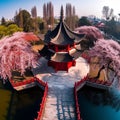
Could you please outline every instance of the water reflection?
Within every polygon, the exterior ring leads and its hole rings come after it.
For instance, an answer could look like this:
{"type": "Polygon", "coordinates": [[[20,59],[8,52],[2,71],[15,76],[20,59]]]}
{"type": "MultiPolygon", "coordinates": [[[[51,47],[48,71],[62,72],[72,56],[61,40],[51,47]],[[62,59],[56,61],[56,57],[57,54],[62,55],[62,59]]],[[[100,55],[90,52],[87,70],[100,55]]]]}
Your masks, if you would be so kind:
{"type": "MultiPolygon", "coordinates": [[[[6,114],[4,114],[4,118],[0,113],[0,120],[32,120],[37,117],[37,111],[39,111],[41,100],[42,100],[43,92],[38,86],[25,90],[20,91],[18,92],[12,89],[12,86],[8,83],[3,86],[1,82],[0,85],[1,94],[0,92],[1,95],[3,91],[7,90],[11,94],[9,94],[10,96],[8,101],[7,102],[9,103],[4,102],[5,105],[2,106],[2,108],[0,108],[0,110],[4,109],[4,106],[7,104],[6,114]]],[[[3,94],[7,94],[8,93],[3,93],[3,94]]],[[[2,95],[5,96],[7,95],[2,95]]],[[[4,99],[3,97],[2,99],[4,99]]],[[[0,103],[1,105],[1,101],[0,103]]]]}
{"type": "Polygon", "coordinates": [[[111,120],[115,119],[113,120],[119,120],[120,116],[120,93],[116,92],[119,90],[111,88],[110,90],[102,90],[94,88],[88,86],[84,86],[78,93],[79,103],[81,112],[83,119],[84,120],[100,120],[99,117],[103,120],[107,120],[107,119],[111,120]],[[87,116],[87,117],[84,116],[88,115],[87,116]],[[113,117],[110,117],[111,116],[113,117]]]}

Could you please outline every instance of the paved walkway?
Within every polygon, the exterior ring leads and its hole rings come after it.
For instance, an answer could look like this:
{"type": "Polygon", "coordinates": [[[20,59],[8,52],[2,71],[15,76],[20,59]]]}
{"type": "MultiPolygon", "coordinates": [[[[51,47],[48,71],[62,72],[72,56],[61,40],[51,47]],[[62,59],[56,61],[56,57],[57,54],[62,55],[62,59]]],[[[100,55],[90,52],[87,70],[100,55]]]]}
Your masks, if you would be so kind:
{"type": "Polygon", "coordinates": [[[75,81],[77,81],[84,77],[88,73],[89,69],[89,66],[83,58],[78,58],[76,61],[76,65],[75,67],[71,67],[68,72],[62,72],[62,71],[55,73],[53,69],[52,68],[47,66],[47,60],[46,60],[43,58],[40,59],[40,64],[37,68],[33,69],[34,74],[40,79],[48,83],[48,87],[49,87],[48,91],[48,95],[46,105],[44,114],[43,119],[44,120],[76,120],[75,111],[74,95],[73,90],[75,81]]]}

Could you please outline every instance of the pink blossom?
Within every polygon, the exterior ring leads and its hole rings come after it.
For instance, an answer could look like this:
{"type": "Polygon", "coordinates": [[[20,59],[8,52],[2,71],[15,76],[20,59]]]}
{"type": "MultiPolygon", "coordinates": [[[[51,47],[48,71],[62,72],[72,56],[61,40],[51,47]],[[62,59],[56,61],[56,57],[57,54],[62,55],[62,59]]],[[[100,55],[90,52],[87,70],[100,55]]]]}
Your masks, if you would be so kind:
{"type": "Polygon", "coordinates": [[[11,74],[12,70],[17,70],[21,72],[21,74],[25,74],[24,73],[26,69],[26,68],[35,67],[35,66],[37,63],[38,57],[38,53],[36,53],[36,52],[32,50],[30,43],[29,43],[22,37],[21,36],[25,33],[18,32],[20,33],[16,33],[9,37],[8,36],[1,39],[0,42],[0,76],[5,79],[8,78],[10,79],[12,75],[11,74]]]}
{"type": "Polygon", "coordinates": [[[103,35],[99,29],[93,26],[82,26],[80,27],[75,29],[75,31],[76,31],[81,34],[86,34],[87,38],[95,40],[99,39],[103,39],[103,35]]]}
{"type": "Polygon", "coordinates": [[[109,62],[111,66],[112,67],[119,78],[120,81],[120,46],[116,41],[112,40],[109,40],[101,39],[96,42],[94,47],[90,49],[89,54],[90,57],[96,57],[96,56],[98,57],[100,61],[99,61],[101,66],[102,66],[104,65],[107,69],[109,62]]]}
{"type": "Polygon", "coordinates": [[[25,40],[29,42],[35,41],[39,41],[39,37],[32,32],[16,32],[12,35],[19,36],[25,40]]]}

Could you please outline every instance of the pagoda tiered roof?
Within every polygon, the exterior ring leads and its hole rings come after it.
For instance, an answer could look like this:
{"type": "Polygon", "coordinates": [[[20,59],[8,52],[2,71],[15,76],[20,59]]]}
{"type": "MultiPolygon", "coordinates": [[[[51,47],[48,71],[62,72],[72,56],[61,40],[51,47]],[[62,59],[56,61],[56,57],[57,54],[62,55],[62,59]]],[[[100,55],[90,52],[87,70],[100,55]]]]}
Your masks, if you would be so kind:
{"type": "Polygon", "coordinates": [[[45,45],[42,50],[39,51],[40,55],[45,57],[46,59],[50,60],[51,59],[51,55],[52,57],[55,53],[49,49],[48,50],[48,46],[45,45]]]}
{"type": "Polygon", "coordinates": [[[73,61],[74,58],[71,56],[70,56],[68,52],[57,52],[57,54],[56,52],[52,58],[51,56],[51,60],[57,62],[68,62],[73,61]]]}
{"type": "Polygon", "coordinates": [[[57,45],[70,45],[74,43],[79,43],[81,40],[85,35],[83,34],[78,34],[70,30],[68,26],[67,26],[63,20],[60,20],[59,24],[58,24],[54,30],[50,31],[48,31],[48,32],[45,36],[44,42],[48,44],[51,43],[57,45]]]}

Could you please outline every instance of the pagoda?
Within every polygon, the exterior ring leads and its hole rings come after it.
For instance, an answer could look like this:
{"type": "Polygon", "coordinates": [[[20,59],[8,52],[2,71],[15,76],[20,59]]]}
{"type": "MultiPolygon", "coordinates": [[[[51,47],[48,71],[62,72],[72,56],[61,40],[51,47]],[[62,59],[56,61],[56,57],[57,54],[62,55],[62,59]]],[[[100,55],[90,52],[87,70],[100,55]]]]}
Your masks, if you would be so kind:
{"type": "Polygon", "coordinates": [[[40,51],[39,51],[41,55],[45,57],[47,60],[48,58],[48,66],[50,66],[54,68],[56,72],[57,71],[68,71],[69,68],[73,66],[75,66],[76,62],[74,58],[74,57],[71,56],[69,51],[74,48],[75,48],[75,45],[81,41],[81,40],[84,36],[84,34],[78,34],[71,31],[65,23],[63,19],[63,7],[61,7],[61,12],[60,21],[57,26],[56,26],[54,30],[50,31],[50,29],[46,34],[44,40],[45,45],[43,49],[40,51]]]}

